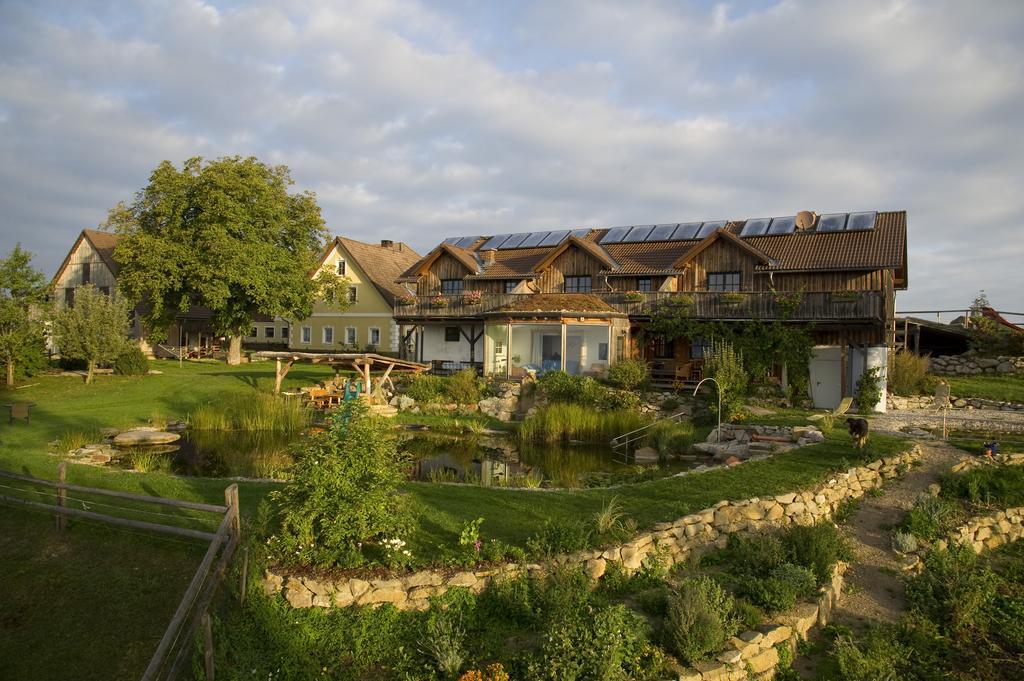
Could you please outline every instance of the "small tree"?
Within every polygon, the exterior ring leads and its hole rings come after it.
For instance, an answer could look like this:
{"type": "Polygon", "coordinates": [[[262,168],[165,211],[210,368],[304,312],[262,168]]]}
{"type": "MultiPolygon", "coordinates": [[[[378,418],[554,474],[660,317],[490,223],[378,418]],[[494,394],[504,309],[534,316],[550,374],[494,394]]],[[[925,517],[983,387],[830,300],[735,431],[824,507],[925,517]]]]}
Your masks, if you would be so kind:
{"type": "Polygon", "coordinates": [[[299,455],[292,480],[284,489],[271,494],[281,521],[280,532],[272,545],[279,558],[285,561],[327,566],[356,564],[363,559],[364,550],[376,543],[383,559],[388,560],[387,553],[409,526],[405,500],[399,493],[399,486],[405,479],[405,460],[398,452],[395,431],[384,419],[369,414],[367,405],[359,400],[353,400],[335,413],[329,429],[305,443],[299,455]]]}
{"type": "Polygon", "coordinates": [[[18,243],[6,258],[0,261],[0,362],[6,366],[6,385],[13,385],[17,369],[37,365],[44,352],[43,327],[38,311],[46,299],[49,289],[43,274],[31,267],[32,254],[22,249],[18,243]]]}
{"type": "Polygon", "coordinates": [[[743,398],[746,393],[748,382],[748,376],[744,366],[743,354],[735,349],[730,341],[713,339],[709,354],[705,361],[705,373],[716,380],[722,393],[722,408],[725,413],[721,417],[726,418],[739,410],[743,402],[743,398]]]}
{"type": "Polygon", "coordinates": [[[859,414],[870,414],[874,412],[877,405],[882,398],[883,394],[881,368],[873,367],[863,372],[857,382],[855,389],[855,394],[859,414]]]}
{"type": "Polygon", "coordinates": [[[53,334],[63,357],[85,361],[87,365],[86,384],[91,383],[95,369],[99,364],[113,362],[129,346],[128,337],[130,308],[126,300],[105,295],[90,284],[76,289],[74,305],[60,310],[54,318],[53,334]]]}

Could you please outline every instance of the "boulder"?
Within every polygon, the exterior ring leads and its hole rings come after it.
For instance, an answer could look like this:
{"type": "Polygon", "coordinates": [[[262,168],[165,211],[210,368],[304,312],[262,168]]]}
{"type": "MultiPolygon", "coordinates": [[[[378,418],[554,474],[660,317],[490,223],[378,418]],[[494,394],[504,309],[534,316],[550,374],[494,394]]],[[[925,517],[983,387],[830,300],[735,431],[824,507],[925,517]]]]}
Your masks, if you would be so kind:
{"type": "Polygon", "coordinates": [[[125,447],[144,446],[166,444],[174,442],[180,439],[180,433],[174,433],[161,431],[142,429],[132,429],[118,434],[114,437],[113,442],[116,446],[125,447]]]}

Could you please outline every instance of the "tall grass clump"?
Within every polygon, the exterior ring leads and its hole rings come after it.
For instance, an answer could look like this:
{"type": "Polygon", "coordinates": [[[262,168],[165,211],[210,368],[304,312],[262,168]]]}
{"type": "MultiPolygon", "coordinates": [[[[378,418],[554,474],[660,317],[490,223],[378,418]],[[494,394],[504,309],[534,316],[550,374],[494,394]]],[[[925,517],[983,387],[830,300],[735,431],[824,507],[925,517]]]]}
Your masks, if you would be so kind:
{"type": "Polygon", "coordinates": [[[660,457],[668,457],[688,453],[694,443],[695,438],[693,421],[671,421],[665,420],[655,424],[649,429],[646,441],[647,445],[657,450],[660,457]]]}
{"type": "Polygon", "coordinates": [[[127,457],[128,461],[133,469],[139,472],[165,472],[170,470],[171,464],[171,458],[167,453],[163,453],[151,451],[144,449],[133,449],[128,452],[127,457]]]}
{"type": "Polygon", "coordinates": [[[934,379],[928,374],[929,362],[928,356],[917,355],[911,352],[904,351],[891,355],[887,378],[887,384],[889,391],[897,395],[906,396],[913,396],[930,392],[933,388],[934,379]]]}
{"type": "Polygon", "coordinates": [[[300,432],[308,426],[310,421],[310,412],[307,406],[300,401],[266,393],[244,394],[222,403],[202,405],[189,414],[189,423],[195,430],[221,430],[270,431],[289,433],[300,432]]]}
{"type": "Polygon", "coordinates": [[[97,430],[86,430],[84,431],[66,431],[57,438],[56,445],[58,452],[65,453],[78,449],[86,445],[104,441],[103,435],[97,430]]]}
{"type": "Polygon", "coordinates": [[[575,441],[589,443],[597,443],[608,442],[613,438],[646,425],[648,420],[638,412],[623,410],[601,412],[581,405],[565,403],[556,403],[539,410],[525,420],[519,430],[519,441],[553,443],[563,441],[575,441]]]}

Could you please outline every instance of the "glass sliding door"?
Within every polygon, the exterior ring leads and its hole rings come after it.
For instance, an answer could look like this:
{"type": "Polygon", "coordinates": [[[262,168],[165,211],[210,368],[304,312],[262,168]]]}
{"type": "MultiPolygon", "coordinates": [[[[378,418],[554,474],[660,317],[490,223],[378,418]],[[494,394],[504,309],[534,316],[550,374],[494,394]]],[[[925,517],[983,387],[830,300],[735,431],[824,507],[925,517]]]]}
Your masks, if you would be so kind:
{"type": "Polygon", "coordinates": [[[602,324],[571,324],[566,327],[565,358],[565,371],[571,374],[583,374],[601,376],[606,372],[609,364],[610,335],[610,326],[602,324]]]}
{"type": "Polygon", "coordinates": [[[509,353],[508,325],[504,323],[491,324],[486,327],[485,342],[485,363],[484,370],[485,374],[503,377],[507,376],[509,367],[508,359],[509,353]]]}
{"type": "Polygon", "coordinates": [[[514,378],[520,377],[529,372],[540,372],[562,369],[562,324],[512,324],[509,346],[511,366],[510,375],[514,378]]]}

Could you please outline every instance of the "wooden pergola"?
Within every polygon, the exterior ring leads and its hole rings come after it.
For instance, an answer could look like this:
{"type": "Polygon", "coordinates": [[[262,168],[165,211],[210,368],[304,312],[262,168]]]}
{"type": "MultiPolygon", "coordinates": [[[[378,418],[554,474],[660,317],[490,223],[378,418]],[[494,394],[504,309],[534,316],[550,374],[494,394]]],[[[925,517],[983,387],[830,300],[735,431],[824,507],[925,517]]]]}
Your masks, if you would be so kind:
{"type": "Polygon", "coordinates": [[[430,365],[417,362],[389,357],[373,353],[336,353],[269,351],[254,352],[254,357],[276,360],[275,393],[279,393],[283,380],[295,362],[307,362],[313,364],[328,364],[337,372],[342,369],[352,369],[361,377],[363,385],[363,393],[368,397],[374,394],[374,370],[382,372],[376,379],[378,389],[389,379],[392,372],[402,372],[419,373],[429,369],[430,365]]]}

